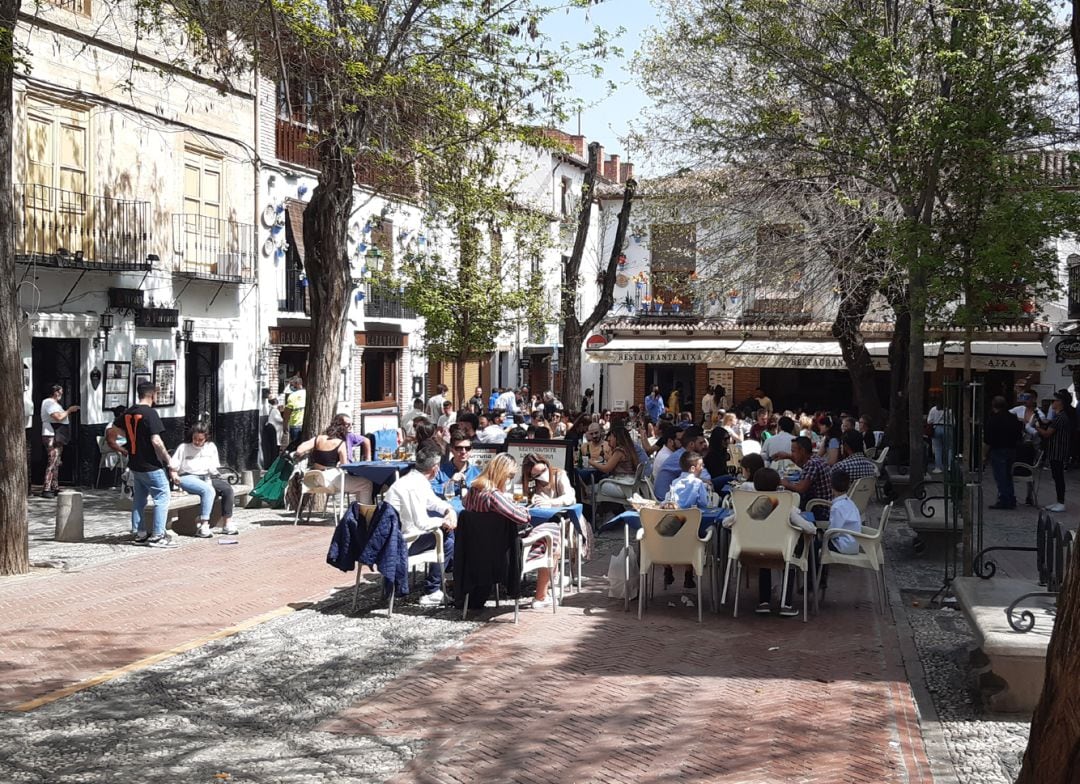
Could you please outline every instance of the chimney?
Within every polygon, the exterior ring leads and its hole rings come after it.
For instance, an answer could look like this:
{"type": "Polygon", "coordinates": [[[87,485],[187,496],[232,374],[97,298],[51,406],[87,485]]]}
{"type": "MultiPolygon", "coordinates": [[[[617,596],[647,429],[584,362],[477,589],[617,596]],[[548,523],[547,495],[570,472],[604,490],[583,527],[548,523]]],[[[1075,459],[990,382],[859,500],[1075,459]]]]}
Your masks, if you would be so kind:
{"type": "Polygon", "coordinates": [[[614,154],[605,162],[604,171],[604,176],[613,182],[620,183],[620,171],[619,156],[614,154]]]}
{"type": "Polygon", "coordinates": [[[634,178],[634,164],[628,162],[620,165],[620,182],[625,182],[634,178]]]}
{"type": "Polygon", "coordinates": [[[604,176],[604,161],[605,157],[603,145],[598,145],[597,155],[596,172],[598,176],[604,176]]]}
{"type": "Polygon", "coordinates": [[[584,135],[571,135],[570,138],[571,144],[577,157],[583,160],[587,160],[586,147],[586,140],[584,135]]]}

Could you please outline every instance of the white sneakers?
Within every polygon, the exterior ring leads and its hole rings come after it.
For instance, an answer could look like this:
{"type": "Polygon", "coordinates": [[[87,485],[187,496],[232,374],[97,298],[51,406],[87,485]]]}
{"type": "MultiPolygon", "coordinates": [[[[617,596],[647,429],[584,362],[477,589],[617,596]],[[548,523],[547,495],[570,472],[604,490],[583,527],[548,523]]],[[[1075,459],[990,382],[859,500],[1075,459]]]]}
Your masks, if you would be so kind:
{"type": "Polygon", "coordinates": [[[1066,506],[1061,503],[1056,503],[1042,507],[1045,511],[1059,513],[1066,511],[1066,506]]]}
{"type": "Polygon", "coordinates": [[[195,535],[198,538],[212,538],[209,522],[205,521],[200,521],[198,524],[195,535]]]}
{"type": "Polygon", "coordinates": [[[550,596],[542,600],[534,599],[531,604],[531,608],[534,610],[550,609],[553,603],[550,596]]]}
{"type": "Polygon", "coordinates": [[[419,600],[419,604],[422,606],[441,606],[444,601],[444,593],[440,590],[436,590],[435,592],[422,596],[419,600]]]}

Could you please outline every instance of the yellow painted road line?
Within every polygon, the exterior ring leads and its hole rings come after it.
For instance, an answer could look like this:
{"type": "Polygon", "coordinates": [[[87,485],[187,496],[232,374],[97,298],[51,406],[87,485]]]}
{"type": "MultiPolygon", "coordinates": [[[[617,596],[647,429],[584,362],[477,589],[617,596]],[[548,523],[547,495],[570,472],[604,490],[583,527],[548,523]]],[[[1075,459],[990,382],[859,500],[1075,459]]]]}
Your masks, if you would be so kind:
{"type": "Polygon", "coordinates": [[[101,684],[126,674],[138,671],[177,655],[199,647],[209,642],[231,636],[269,621],[309,607],[311,603],[299,603],[295,605],[287,605],[202,637],[109,671],[94,676],[90,678],[54,691],[6,710],[21,712],[28,712],[81,691],[101,684]]]}

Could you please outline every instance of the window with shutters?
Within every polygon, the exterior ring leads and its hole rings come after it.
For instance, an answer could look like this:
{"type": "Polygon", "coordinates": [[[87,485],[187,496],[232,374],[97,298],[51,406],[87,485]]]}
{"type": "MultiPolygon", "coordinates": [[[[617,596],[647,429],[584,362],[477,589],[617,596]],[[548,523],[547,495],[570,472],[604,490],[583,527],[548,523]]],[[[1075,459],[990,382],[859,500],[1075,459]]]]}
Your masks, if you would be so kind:
{"type": "Polygon", "coordinates": [[[91,5],[90,0],[46,0],[52,5],[85,16],[89,16],[91,12],[91,5]]]}
{"type": "Polygon", "coordinates": [[[691,276],[696,271],[696,224],[653,224],[650,229],[651,271],[652,297],[661,299],[666,303],[672,303],[677,297],[685,310],[690,310],[692,305],[691,276]]]}
{"type": "Polygon", "coordinates": [[[366,408],[372,408],[396,405],[397,391],[398,363],[402,351],[365,348],[362,359],[363,375],[362,405],[366,408]]]}
{"type": "Polygon", "coordinates": [[[90,206],[88,195],[89,175],[87,156],[89,145],[87,111],[32,99],[27,101],[26,118],[25,183],[26,245],[50,254],[62,248],[71,252],[82,251],[86,258],[93,258],[90,206]]]}
{"type": "Polygon", "coordinates": [[[184,229],[184,266],[190,269],[193,265],[209,271],[216,264],[222,231],[222,158],[191,147],[186,147],[184,157],[183,225],[184,229]]]}

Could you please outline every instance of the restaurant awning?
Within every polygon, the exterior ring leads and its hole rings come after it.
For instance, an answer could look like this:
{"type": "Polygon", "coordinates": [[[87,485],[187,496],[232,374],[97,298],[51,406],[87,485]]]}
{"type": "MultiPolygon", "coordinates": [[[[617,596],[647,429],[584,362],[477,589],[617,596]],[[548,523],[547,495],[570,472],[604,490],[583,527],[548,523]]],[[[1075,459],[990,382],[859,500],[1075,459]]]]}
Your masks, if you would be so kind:
{"type": "MultiPolygon", "coordinates": [[[[994,341],[971,341],[971,367],[975,370],[987,370],[998,369],[1024,371],[1044,371],[1046,366],[1046,352],[1041,342],[1031,341],[1022,342],[994,341]]],[[[964,368],[964,342],[950,342],[945,345],[944,367],[949,368],[964,368]]]]}
{"type": "Polygon", "coordinates": [[[724,358],[726,350],[743,342],[737,339],[697,338],[688,337],[678,338],[662,337],[664,338],[614,338],[605,345],[587,350],[589,361],[603,363],[694,363],[719,361],[724,358]]]}

